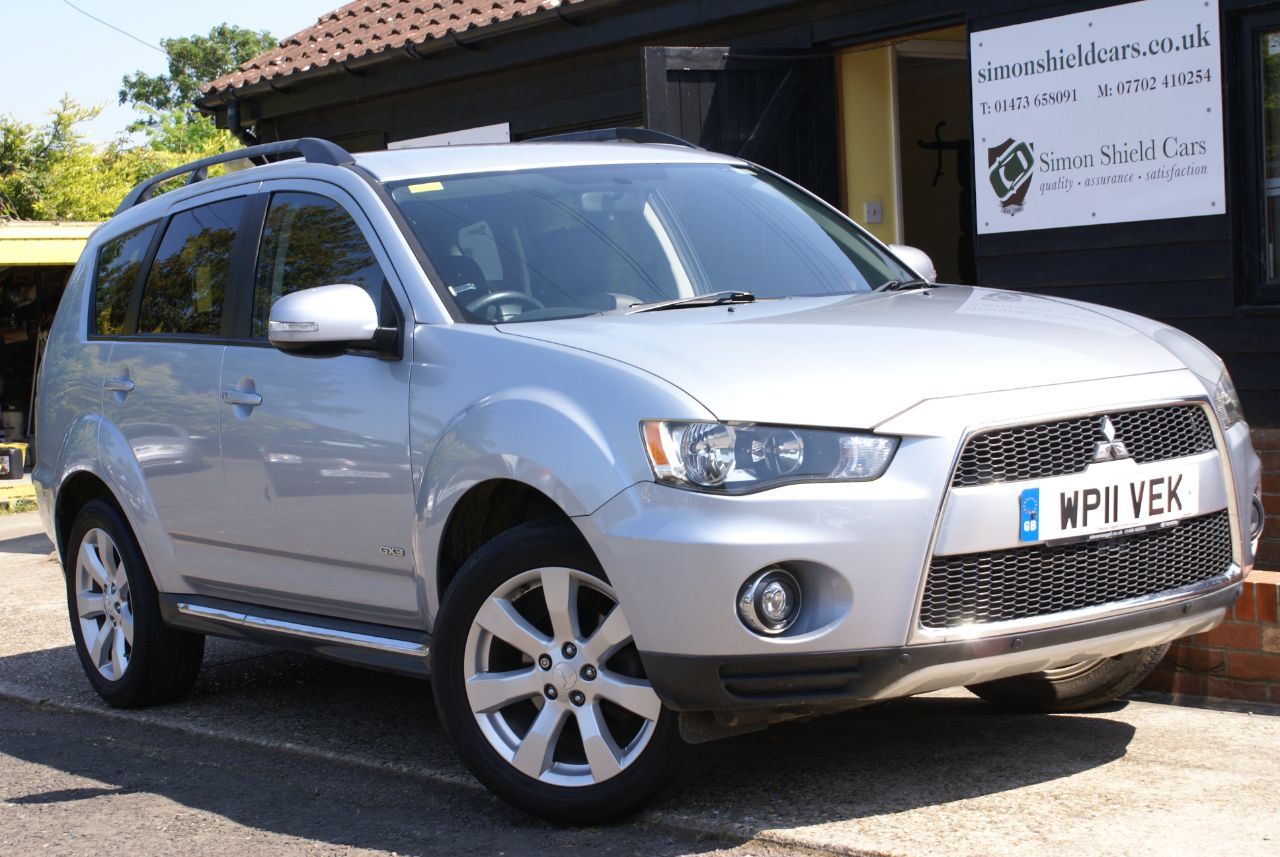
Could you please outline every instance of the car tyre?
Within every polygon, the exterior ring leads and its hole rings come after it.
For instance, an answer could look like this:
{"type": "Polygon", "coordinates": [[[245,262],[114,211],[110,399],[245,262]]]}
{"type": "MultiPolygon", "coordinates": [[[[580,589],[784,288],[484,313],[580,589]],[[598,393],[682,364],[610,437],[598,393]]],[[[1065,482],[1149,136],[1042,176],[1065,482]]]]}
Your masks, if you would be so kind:
{"type": "Polygon", "coordinates": [[[1168,644],[1133,651],[1112,657],[1076,663],[1046,671],[1011,677],[968,686],[969,690],[985,700],[1011,710],[1042,712],[1066,712],[1083,711],[1109,703],[1131,691],[1154,670],[1169,649],[1168,644]]]}
{"type": "Polygon", "coordinates": [[[432,680],[438,714],[465,765],[496,795],[520,809],[554,822],[594,823],[633,812],[674,777],[683,756],[676,714],[662,704],[646,678],[620,605],[595,556],[574,527],[534,522],[509,529],[485,545],[462,566],[445,595],[433,635],[432,680]]]}
{"type": "Polygon", "coordinates": [[[107,502],[93,501],[85,505],[73,523],[63,559],[69,611],[75,648],[91,685],[108,704],[121,708],[134,708],[171,701],[187,694],[199,674],[203,653],[205,636],[165,626],[160,611],[157,591],[137,541],[120,512],[107,502]]]}

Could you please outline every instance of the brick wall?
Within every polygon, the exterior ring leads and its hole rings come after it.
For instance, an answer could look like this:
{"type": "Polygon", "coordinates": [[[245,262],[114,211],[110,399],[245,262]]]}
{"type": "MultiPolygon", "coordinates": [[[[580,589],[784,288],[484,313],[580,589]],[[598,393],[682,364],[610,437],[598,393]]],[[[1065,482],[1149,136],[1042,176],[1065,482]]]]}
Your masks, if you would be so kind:
{"type": "Polygon", "coordinates": [[[1280,703],[1280,572],[1255,571],[1246,581],[1243,592],[1225,621],[1212,631],[1177,641],[1160,665],[1143,684],[1143,688],[1179,694],[1219,697],[1258,702],[1280,703]]]}
{"type": "Polygon", "coordinates": [[[1262,461],[1263,475],[1262,482],[1263,498],[1266,520],[1257,563],[1258,568],[1268,570],[1280,570],[1280,429],[1255,429],[1252,433],[1253,443],[1262,461]]]}

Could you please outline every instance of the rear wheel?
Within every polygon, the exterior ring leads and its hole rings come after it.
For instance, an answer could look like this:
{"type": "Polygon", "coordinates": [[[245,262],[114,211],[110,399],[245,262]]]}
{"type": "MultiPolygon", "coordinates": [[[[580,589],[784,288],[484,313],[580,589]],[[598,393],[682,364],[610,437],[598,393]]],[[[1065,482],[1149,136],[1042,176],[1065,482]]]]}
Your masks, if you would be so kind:
{"type": "Polygon", "coordinates": [[[137,707],[169,701],[184,695],[194,683],[202,661],[204,636],[169,628],[161,618],[157,592],[134,535],[118,511],[103,501],[88,502],[75,519],[63,558],[72,631],[77,652],[92,686],[104,700],[115,707],[137,707]]]}
{"type": "Polygon", "coordinates": [[[445,598],[433,638],[432,670],[436,702],[442,720],[466,766],[499,797],[528,812],[556,821],[596,821],[633,812],[667,781],[678,766],[680,742],[675,714],[664,707],[646,678],[619,600],[577,530],[560,525],[526,524],[499,535],[463,565],[445,598]]]}
{"type": "Polygon", "coordinates": [[[1057,712],[1082,711],[1111,702],[1132,690],[1153,671],[1168,650],[1169,644],[1123,653],[1113,657],[1088,660],[1045,671],[972,685],[967,688],[980,697],[1003,707],[1024,711],[1057,712]]]}

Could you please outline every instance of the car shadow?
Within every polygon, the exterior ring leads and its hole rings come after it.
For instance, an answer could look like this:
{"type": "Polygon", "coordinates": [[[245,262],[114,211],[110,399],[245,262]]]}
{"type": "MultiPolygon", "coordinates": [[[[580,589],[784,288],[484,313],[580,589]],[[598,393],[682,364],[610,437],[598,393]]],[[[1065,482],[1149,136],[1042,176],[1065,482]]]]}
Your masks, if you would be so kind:
{"type": "MultiPolygon", "coordinates": [[[[188,731],[216,733],[214,737],[177,735],[191,761],[181,770],[151,774],[115,764],[92,752],[61,752],[56,742],[30,743],[0,730],[0,752],[98,781],[101,788],[153,792],[190,807],[216,813],[244,825],[325,842],[413,854],[434,851],[421,840],[423,824],[475,830],[539,831],[540,846],[523,850],[545,852],[548,834],[562,831],[510,809],[466,783],[474,782],[457,760],[437,720],[429,683],[246,644],[210,639],[204,671],[189,698],[145,711],[141,716],[188,731]],[[328,793],[338,781],[369,779],[363,790],[381,794],[421,824],[398,827],[388,812],[327,801],[312,813],[310,788],[328,793]],[[246,755],[241,776],[252,781],[286,769],[299,790],[294,806],[273,786],[257,791],[220,789],[216,760],[233,749],[246,755]],[[316,752],[305,757],[243,747],[246,737],[256,743],[303,747],[316,752]],[[383,771],[318,761],[326,753],[386,766],[383,771]]],[[[883,815],[1017,789],[1078,774],[1123,757],[1135,731],[1131,725],[1102,716],[1032,716],[1007,714],[975,698],[926,696],[871,709],[788,724],[691,749],[692,771],[656,799],[654,811],[638,821],[614,826],[612,835],[649,836],[653,822],[679,817],[734,821],[744,841],[760,829],[800,826],[883,815]]],[[[98,707],[70,646],[0,658],[0,681],[27,686],[37,695],[98,707]]],[[[518,835],[511,841],[492,839],[492,850],[523,853],[518,835]]],[[[107,731],[134,727],[115,718],[96,728],[107,731]]],[[[664,853],[660,843],[636,846],[639,853],[664,853]]],[[[467,850],[486,850],[486,844],[461,840],[467,850]]],[[[37,804],[40,795],[21,798],[37,804]]]]}
{"type": "Polygon", "coordinates": [[[0,554],[8,553],[13,554],[44,555],[53,552],[53,546],[48,536],[42,533],[11,537],[0,540],[0,554]]]}

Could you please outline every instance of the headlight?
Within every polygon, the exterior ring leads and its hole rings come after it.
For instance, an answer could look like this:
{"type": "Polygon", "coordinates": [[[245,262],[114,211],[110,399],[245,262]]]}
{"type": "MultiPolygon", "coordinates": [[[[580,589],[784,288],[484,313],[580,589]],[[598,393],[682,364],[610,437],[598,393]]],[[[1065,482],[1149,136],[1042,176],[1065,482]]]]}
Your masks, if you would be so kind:
{"type": "Polygon", "coordinates": [[[761,425],[730,425],[725,423],[648,421],[641,424],[645,446],[657,480],[682,487],[743,493],[793,481],[863,481],[878,478],[885,470],[897,446],[897,438],[870,434],[761,425]]]}
{"type": "Polygon", "coordinates": [[[1228,372],[1224,369],[1213,392],[1213,404],[1222,426],[1226,430],[1244,419],[1239,397],[1228,372]]]}

